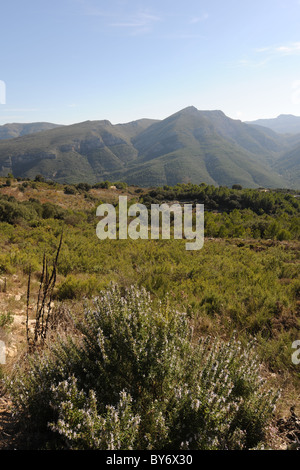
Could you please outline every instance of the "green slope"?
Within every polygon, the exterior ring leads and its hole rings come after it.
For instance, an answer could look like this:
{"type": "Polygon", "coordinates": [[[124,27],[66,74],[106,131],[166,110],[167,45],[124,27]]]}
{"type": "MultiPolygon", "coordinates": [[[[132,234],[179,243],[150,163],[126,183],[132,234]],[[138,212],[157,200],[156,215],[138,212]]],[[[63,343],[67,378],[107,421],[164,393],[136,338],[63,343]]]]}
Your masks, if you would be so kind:
{"type": "Polygon", "coordinates": [[[290,148],[287,140],[278,134],[228,118],[222,111],[200,111],[193,107],[188,107],[161,121],[144,119],[129,123],[113,125],[108,121],[88,121],[68,126],[62,126],[13,139],[0,141],[0,175],[5,176],[10,172],[17,176],[28,176],[32,178],[37,174],[62,182],[73,183],[83,181],[92,183],[105,180],[120,180],[144,186],[171,185],[181,182],[207,183],[217,185],[231,185],[237,183],[247,187],[283,187],[287,185],[286,175],[281,170],[281,176],[274,166],[275,162],[290,148]]]}
{"type": "Polygon", "coordinates": [[[123,167],[127,162],[137,157],[137,152],[131,144],[130,139],[125,137],[123,132],[114,127],[109,121],[89,121],[29,135],[15,139],[0,142],[0,163],[2,167],[1,172],[2,176],[9,167],[15,176],[30,176],[34,173],[42,173],[45,177],[61,181],[73,182],[82,181],[96,181],[110,173],[114,169],[123,167]]]}
{"type": "Polygon", "coordinates": [[[279,158],[274,166],[274,170],[283,176],[287,182],[289,187],[293,189],[299,189],[300,185],[300,145],[298,145],[290,151],[286,153],[279,158]]]}
{"type": "Polygon", "coordinates": [[[183,181],[199,182],[203,181],[210,184],[227,185],[238,183],[251,187],[266,186],[279,186],[284,182],[268,166],[267,161],[283,149],[283,144],[263,133],[255,130],[239,121],[235,121],[228,118],[220,111],[212,112],[202,112],[190,107],[175,114],[161,122],[154,124],[135,138],[133,142],[139,153],[139,163],[143,162],[143,166],[126,173],[126,179],[133,182],[138,174],[145,185],[150,175],[152,182],[159,173],[160,183],[173,184],[183,181]]]}

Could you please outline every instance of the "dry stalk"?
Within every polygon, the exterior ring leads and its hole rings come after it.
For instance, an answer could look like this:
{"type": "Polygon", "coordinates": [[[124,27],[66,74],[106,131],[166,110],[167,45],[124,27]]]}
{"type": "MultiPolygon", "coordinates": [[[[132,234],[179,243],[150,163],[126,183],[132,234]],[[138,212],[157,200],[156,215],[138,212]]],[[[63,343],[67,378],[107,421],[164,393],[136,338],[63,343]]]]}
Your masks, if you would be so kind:
{"type": "Polygon", "coordinates": [[[43,255],[43,265],[37,300],[35,318],[35,325],[33,337],[30,337],[29,326],[29,304],[30,294],[31,272],[31,266],[29,270],[27,293],[27,303],[26,326],[26,333],[29,350],[33,350],[37,345],[43,345],[46,338],[50,321],[53,314],[53,308],[52,306],[53,296],[56,280],[58,259],[62,244],[63,234],[62,232],[53,263],[51,274],[49,274],[48,262],[47,261],[46,254],[43,255]]]}

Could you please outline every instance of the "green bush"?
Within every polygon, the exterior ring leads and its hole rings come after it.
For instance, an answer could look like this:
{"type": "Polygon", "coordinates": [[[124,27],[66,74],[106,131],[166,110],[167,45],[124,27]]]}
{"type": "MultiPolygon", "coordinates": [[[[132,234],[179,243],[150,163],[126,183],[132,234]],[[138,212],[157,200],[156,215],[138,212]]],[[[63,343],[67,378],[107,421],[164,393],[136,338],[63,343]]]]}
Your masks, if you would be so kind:
{"type": "Polygon", "coordinates": [[[62,208],[59,206],[47,202],[47,203],[42,204],[42,218],[45,219],[53,218],[56,219],[63,219],[67,212],[62,208]]]}
{"type": "Polygon", "coordinates": [[[9,312],[5,313],[1,313],[0,316],[0,327],[3,328],[3,327],[11,325],[13,322],[13,317],[11,313],[9,312]]]}
{"type": "Polygon", "coordinates": [[[99,182],[93,185],[93,188],[97,189],[100,188],[105,189],[109,189],[112,184],[113,186],[113,183],[109,181],[105,180],[107,181],[99,182]]]}
{"type": "Polygon", "coordinates": [[[77,191],[75,187],[70,185],[66,186],[65,186],[64,190],[64,194],[69,194],[73,195],[77,194],[77,191]]]}
{"type": "Polygon", "coordinates": [[[58,285],[57,293],[56,295],[59,300],[74,299],[80,299],[84,297],[91,298],[99,290],[99,286],[100,282],[95,276],[91,276],[87,279],[79,279],[73,275],[69,275],[63,282],[58,285]]]}
{"type": "Polygon", "coordinates": [[[0,222],[6,222],[12,224],[17,223],[22,220],[31,221],[35,219],[37,215],[35,211],[31,206],[23,204],[18,203],[14,198],[8,198],[6,199],[2,197],[0,200],[0,222]]]}
{"type": "Polygon", "coordinates": [[[56,439],[56,447],[76,449],[157,449],[240,449],[255,448],[264,439],[264,431],[276,403],[276,394],[265,389],[265,385],[259,373],[259,366],[252,344],[245,351],[235,339],[227,343],[208,338],[197,343],[186,315],[170,308],[167,298],[164,303],[151,301],[148,292],[133,287],[124,291],[123,296],[118,287],[112,287],[95,300],[93,307],[86,308],[84,321],[78,325],[81,340],[70,339],[57,341],[42,358],[40,353],[30,359],[30,363],[25,372],[19,371],[10,384],[11,395],[16,411],[32,426],[50,430],[56,439]]]}

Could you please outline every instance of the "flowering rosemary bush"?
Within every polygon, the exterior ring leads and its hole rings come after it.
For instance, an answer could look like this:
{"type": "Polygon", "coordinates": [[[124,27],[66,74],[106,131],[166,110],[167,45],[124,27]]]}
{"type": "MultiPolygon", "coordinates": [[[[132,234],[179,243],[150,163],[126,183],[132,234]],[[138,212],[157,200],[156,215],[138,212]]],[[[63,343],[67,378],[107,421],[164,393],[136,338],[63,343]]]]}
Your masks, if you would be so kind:
{"type": "Polygon", "coordinates": [[[155,449],[244,449],[257,447],[263,439],[266,425],[273,412],[277,397],[276,393],[266,390],[264,382],[260,376],[253,344],[244,350],[235,339],[227,343],[222,343],[210,338],[196,342],[188,318],[170,307],[168,300],[155,305],[145,290],[132,287],[122,295],[118,287],[113,287],[95,299],[94,308],[86,308],[84,323],[77,325],[80,332],[76,339],[59,340],[42,356],[33,356],[25,373],[20,371],[11,382],[11,395],[17,411],[34,425],[50,429],[62,448],[81,449],[155,449]]]}

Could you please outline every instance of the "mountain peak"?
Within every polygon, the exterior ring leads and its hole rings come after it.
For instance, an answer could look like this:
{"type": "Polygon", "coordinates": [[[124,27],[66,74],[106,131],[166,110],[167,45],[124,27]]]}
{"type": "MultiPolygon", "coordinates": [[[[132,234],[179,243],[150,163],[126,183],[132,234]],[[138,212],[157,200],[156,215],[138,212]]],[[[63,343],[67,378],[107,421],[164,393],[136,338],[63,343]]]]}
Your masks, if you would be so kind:
{"type": "Polygon", "coordinates": [[[196,108],[197,107],[191,106],[189,106],[185,108],[174,114],[175,115],[185,115],[196,116],[196,115],[200,117],[201,115],[204,116],[213,118],[214,117],[218,117],[227,118],[223,111],[219,110],[209,110],[201,111],[196,108]]]}
{"type": "Polygon", "coordinates": [[[181,113],[186,113],[184,114],[190,113],[191,115],[191,113],[195,114],[193,113],[197,113],[199,112],[197,108],[193,106],[189,106],[185,108],[178,112],[181,113]]]}

